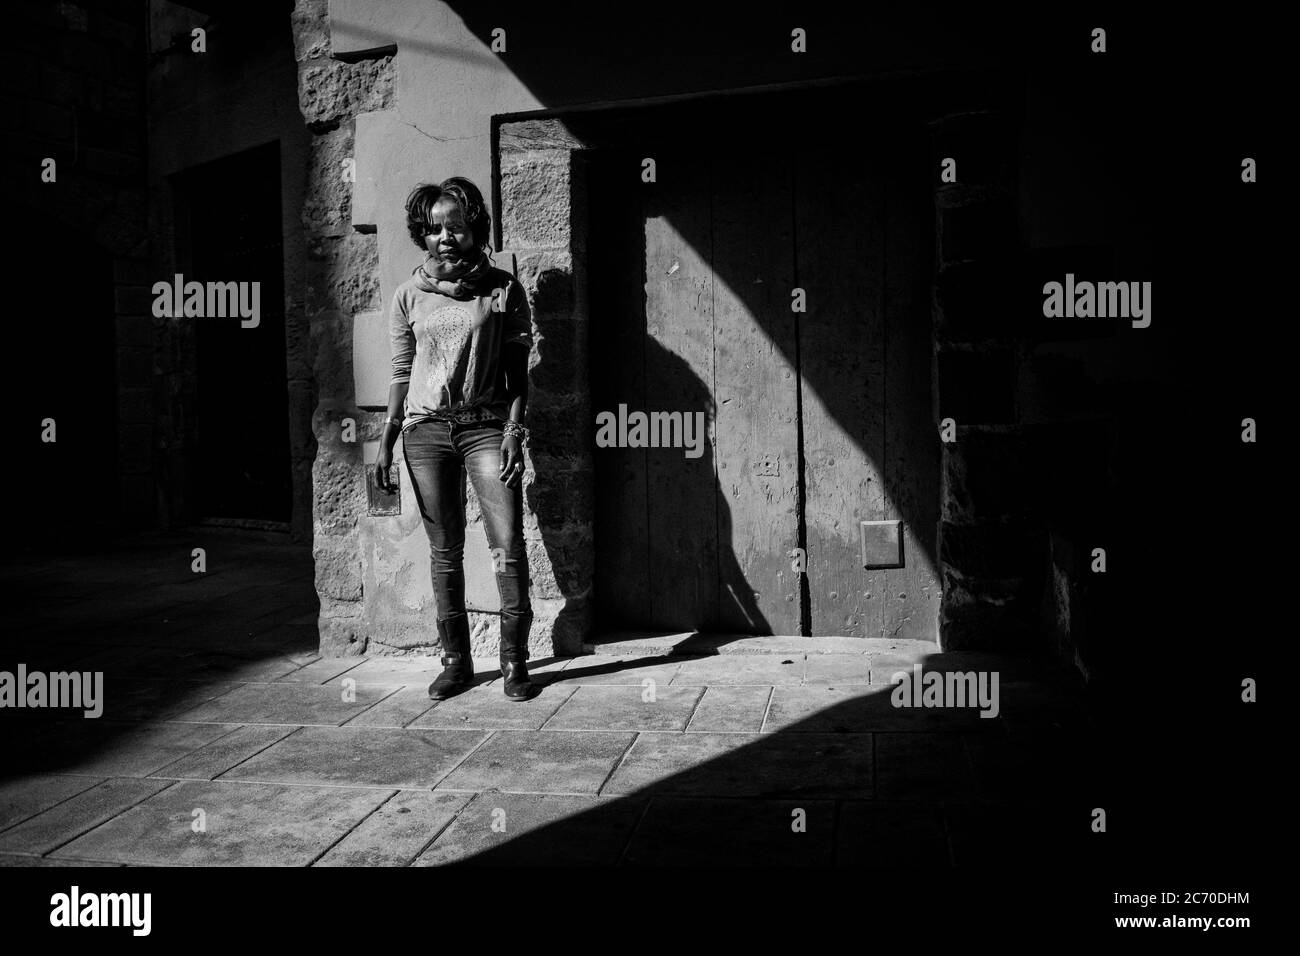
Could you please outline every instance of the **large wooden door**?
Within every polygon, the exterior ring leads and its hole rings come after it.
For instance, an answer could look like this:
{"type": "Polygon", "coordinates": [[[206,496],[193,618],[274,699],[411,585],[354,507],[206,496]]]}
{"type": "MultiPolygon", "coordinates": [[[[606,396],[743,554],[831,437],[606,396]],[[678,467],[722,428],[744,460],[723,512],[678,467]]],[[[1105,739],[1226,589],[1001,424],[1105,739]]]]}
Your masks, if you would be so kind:
{"type": "Polygon", "coordinates": [[[596,596],[601,629],[699,630],[755,634],[827,634],[937,638],[938,589],[931,556],[936,518],[937,446],[929,409],[928,229],[925,192],[881,167],[831,148],[729,149],[719,143],[689,154],[657,151],[655,183],[641,184],[636,157],[615,155],[592,165],[592,376],[594,410],[704,413],[710,441],[698,459],[664,447],[596,448],[596,596]],[[902,568],[864,568],[860,522],[899,520],[905,548],[902,568]]]}

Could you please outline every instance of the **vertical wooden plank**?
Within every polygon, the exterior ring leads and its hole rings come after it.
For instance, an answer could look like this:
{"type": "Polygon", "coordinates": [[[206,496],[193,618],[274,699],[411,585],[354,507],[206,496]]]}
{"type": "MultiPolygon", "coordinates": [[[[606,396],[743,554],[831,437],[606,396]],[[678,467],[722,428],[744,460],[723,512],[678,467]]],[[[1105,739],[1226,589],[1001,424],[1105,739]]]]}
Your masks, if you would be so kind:
{"type": "Polygon", "coordinates": [[[939,454],[937,423],[933,420],[931,389],[932,323],[930,304],[932,276],[933,210],[928,181],[915,171],[926,169],[926,154],[918,139],[907,140],[900,132],[895,141],[911,145],[910,162],[903,147],[886,189],[886,337],[885,454],[886,472],[885,517],[904,520],[904,568],[883,572],[887,582],[882,621],[882,637],[937,641],[941,590],[936,553],[938,508],[939,454]]]}
{"type": "Polygon", "coordinates": [[[883,571],[862,568],[859,521],[884,519],[885,364],[883,294],[884,195],[880,176],[859,158],[821,150],[801,151],[796,171],[795,206],[798,284],[807,294],[807,312],[798,316],[805,476],[805,515],[811,631],[815,635],[878,636],[881,624],[883,571]]]}
{"type": "Polygon", "coordinates": [[[691,436],[703,445],[699,457],[687,457],[685,447],[650,447],[645,453],[647,490],[651,622],[656,627],[672,629],[707,629],[717,619],[717,565],[716,482],[713,451],[709,438],[713,384],[713,282],[708,258],[711,244],[709,161],[697,153],[674,155],[657,152],[657,181],[644,187],[649,198],[645,223],[645,403],[628,409],[679,415],[683,426],[671,438],[684,440],[686,423],[691,421],[691,436]]]}
{"type": "Polygon", "coordinates": [[[791,164],[789,153],[757,157],[749,152],[726,154],[714,143],[713,196],[716,430],[718,474],[719,624],[728,630],[749,633],[800,634],[801,598],[798,577],[791,569],[790,553],[798,543],[797,425],[794,316],[791,310],[793,275],[791,164]]]}
{"type": "MultiPolygon", "coordinates": [[[[594,415],[607,410],[617,415],[619,403],[641,409],[645,400],[645,345],[644,214],[641,203],[639,160],[628,154],[617,153],[591,162],[589,185],[591,228],[590,252],[591,260],[590,375],[594,415]]],[[[651,616],[648,551],[649,547],[645,449],[595,447],[595,596],[599,629],[646,628],[651,616]]]]}

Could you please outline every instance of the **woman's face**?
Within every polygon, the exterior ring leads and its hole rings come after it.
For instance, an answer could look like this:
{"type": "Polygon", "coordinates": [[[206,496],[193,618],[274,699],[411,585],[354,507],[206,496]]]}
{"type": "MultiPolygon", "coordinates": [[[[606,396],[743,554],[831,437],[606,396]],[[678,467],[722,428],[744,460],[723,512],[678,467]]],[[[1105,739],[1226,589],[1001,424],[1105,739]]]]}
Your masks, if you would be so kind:
{"type": "Polygon", "coordinates": [[[469,226],[458,204],[453,200],[443,197],[436,202],[430,211],[430,222],[427,226],[424,242],[428,251],[443,261],[453,263],[461,261],[473,250],[474,245],[469,226]]]}

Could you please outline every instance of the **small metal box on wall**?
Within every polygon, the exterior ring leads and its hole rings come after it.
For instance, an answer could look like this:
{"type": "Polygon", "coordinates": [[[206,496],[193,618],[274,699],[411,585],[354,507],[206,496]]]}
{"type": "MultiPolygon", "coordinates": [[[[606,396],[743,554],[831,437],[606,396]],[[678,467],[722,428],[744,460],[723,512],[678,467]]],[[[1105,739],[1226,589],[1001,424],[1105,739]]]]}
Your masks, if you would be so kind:
{"type": "Polygon", "coordinates": [[[904,568],[902,520],[860,521],[862,564],[865,569],[904,568]]]}
{"type": "Polygon", "coordinates": [[[401,463],[395,461],[389,472],[391,482],[394,488],[392,493],[385,492],[378,488],[375,480],[374,465],[377,454],[379,441],[371,441],[363,445],[363,476],[367,490],[368,504],[368,514],[372,516],[396,516],[401,514],[401,463]]]}

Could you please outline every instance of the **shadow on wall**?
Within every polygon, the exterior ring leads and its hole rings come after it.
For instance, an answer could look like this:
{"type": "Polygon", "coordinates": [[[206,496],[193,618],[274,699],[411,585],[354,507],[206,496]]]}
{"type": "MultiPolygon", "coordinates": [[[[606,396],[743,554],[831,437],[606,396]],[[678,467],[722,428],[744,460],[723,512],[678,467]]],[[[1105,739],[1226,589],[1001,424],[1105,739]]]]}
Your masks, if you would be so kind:
{"type": "MultiPolygon", "coordinates": [[[[633,162],[584,162],[590,220],[576,225],[586,231],[590,300],[589,336],[592,419],[582,440],[591,447],[594,462],[595,590],[597,628],[729,631],[760,635],[782,632],[781,623],[768,620],[736,554],[731,502],[725,494],[717,460],[718,409],[713,380],[713,312],[708,263],[690,259],[691,245],[708,250],[708,235],[681,236],[666,222],[666,203],[646,202],[628,185],[637,181],[633,162]],[[680,415],[681,429],[668,428],[661,437],[677,442],[678,447],[643,448],[608,446],[610,438],[618,439],[623,408],[629,413],[669,412],[680,415]],[[676,289],[663,281],[663,259],[672,259],[676,289]],[[607,424],[602,448],[594,440],[598,412],[607,424]]],[[[708,220],[708,195],[694,212],[708,220]]],[[[798,617],[785,621],[785,632],[797,633],[798,617]]],[[[779,552],[782,542],[764,542],[765,546],[779,552]]],[[[785,596],[797,603],[797,591],[785,596]]]]}
{"type": "MultiPolygon", "coordinates": [[[[647,534],[646,452],[636,449],[596,449],[595,510],[626,520],[597,527],[603,538],[593,551],[587,531],[575,532],[571,523],[577,501],[590,493],[590,478],[548,467],[545,482],[525,487],[525,505],[536,515],[544,549],[564,603],[556,627],[589,611],[594,575],[596,595],[605,602],[596,612],[608,626],[718,630],[717,593],[732,595],[730,631],[751,634],[773,634],[731,547],[731,512],[717,482],[713,447],[705,434],[700,440],[699,457],[686,459],[680,450],[666,450],[652,469],[654,484],[672,500],[661,500],[654,518],[663,519],[653,540],[647,534]],[[658,597],[657,617],[650,604],[658,597]]],[[[530,438],[531,453],[552,464],[593,441],[594,425],[575,419],[564,395],[542,388],[529,397],[532,420],[566,425],[534,431],[530,438]]],[[[680,358],[648,338],[642,338],[645,360],[663,373],[664,380],[689,387],[678,393],[670,408],[711,428],[716,411],[708,388],[680,358]]],[[[537,309],[540,360],[529,373],[534,382],[546,383],[553,349],[561,349],[573,335],[571,315],[548,320],[545,309],[537,309]]],[[[535,299],[545,301],[551,284],[570,286],[570,276],[556,269],[540,273],[535,299]]],[[[630,374],[630,370],[597,360],[592,373],[630,374]]],[[[592,404],[599,410],[618,404],[603,401],[598,389],[592,404]]]]}

